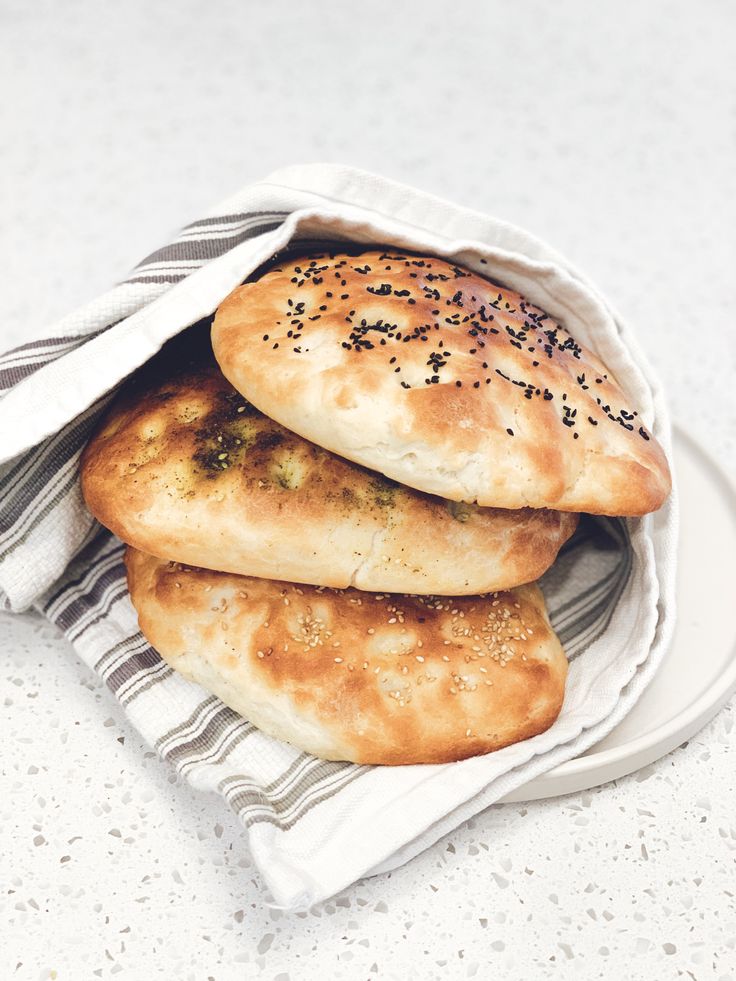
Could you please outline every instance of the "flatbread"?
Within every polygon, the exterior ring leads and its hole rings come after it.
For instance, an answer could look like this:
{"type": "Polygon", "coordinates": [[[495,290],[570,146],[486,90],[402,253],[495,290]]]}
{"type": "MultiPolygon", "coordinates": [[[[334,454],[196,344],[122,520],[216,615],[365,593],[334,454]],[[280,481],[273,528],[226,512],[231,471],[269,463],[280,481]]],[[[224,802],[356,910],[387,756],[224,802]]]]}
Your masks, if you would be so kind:
{"type": "Polygon", "coordinates": [[[171,666],[215,695],[265,733],[324,759],[380,764],[442,763],[489,752],[545,731],[557,717],[563,701],[567,661],[547,618],[543,597],[535,584],[484,596],[453,598],[422,597],[324,589],[197,569],[166,562],[129,548],[126,557],[129,591],[143,634],[171,666]]]}
{"type": "Polygon", "coordinates": [[[286,427],[321,446],[409,486],[452,500],[506,508],[534,507],[617,515],[639,515],[658,509],[670,491],[670,473],[664,453],[603,363],[542,310],[511,290],[441,259],[388,250],[318,253],[277,262],[259,278],[236,289],[218,308],[212,331],[214,352],[226,377],[251,403],[286,427]]]}
{"type": "Polygon", "coordinates": [[[214,362],[207,335],[197,331],[170,344],[135,378],[110,407],[84,454],[81,465],[82,492],[92,513],[125,542],[164,558],[218,570],[320,585],[455,595],[504,588],[538,578],[553,562],[561,545],[573,533],[578,516],[547,510],[505,511],[456,504],[404,487],[304,440],[259,412],[234,390],[214,362]]]}

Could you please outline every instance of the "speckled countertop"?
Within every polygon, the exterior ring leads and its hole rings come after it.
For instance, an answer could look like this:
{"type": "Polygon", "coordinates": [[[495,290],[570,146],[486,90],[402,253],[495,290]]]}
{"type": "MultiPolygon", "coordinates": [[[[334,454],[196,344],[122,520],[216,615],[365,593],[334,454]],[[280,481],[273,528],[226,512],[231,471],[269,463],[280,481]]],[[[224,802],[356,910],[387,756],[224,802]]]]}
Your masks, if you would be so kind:
{"type": "MultiPolygon", "coordinates": [[[[723,2],[630,4],[430,2],[298,5],[269,3],[87,4],[75,0],[31,5],[5,0],[3,9],[0,267],[4,270],[0,349],[20,342],[108,286],[179,226],[232,191],[284,163],[321,159],[360,165],[510,219],[547,239],[583,267],[634,323],[669,389],[674,414],[735,472],[733,411],[736,181],[734,146],[736,8],[723,2]]],[[[688,744],[639,773],[589,792],[549,801],[493,807],[393,874],[366,880],[308,914],[287,914],[265,907],[239,824],[220,802],[182,785],[126,724],[116,703],[49,626],[34,617],[0,617],[0,695],[3,701],[0,792],[0,978],[208,979],[527,978],[736,979],[736,802],[734,701],[688,744]]]]}

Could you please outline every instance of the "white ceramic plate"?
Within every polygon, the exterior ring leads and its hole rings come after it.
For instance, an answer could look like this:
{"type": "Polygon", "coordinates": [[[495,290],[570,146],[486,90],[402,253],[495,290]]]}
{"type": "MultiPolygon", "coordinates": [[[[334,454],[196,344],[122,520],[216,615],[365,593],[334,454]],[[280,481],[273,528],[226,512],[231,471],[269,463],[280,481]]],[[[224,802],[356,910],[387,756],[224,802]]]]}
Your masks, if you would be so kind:
{"type": "Polygon", "coordinates": [[[736,617],[732,616],[736,598],[736,490],[718,466],[683,430],[675,429],[674,465],[680,498],[680,538],[678,562],[677,619],[673,642],[655,677],[627,717],[608,736],[579,757],[557,767],[514,791],[504,801],[527,801],[584,790],[629,774],[670,752],[698,731],[725,703],[736,686],[736,617]]]}

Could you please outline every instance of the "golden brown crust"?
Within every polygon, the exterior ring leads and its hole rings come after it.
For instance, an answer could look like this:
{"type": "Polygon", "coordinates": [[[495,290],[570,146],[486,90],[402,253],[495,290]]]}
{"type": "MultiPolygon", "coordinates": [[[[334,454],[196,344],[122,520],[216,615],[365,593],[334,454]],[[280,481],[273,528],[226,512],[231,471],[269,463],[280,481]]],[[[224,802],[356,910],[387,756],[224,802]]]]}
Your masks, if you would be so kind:
{"type": "Polygon", "coordinates": [[[538,578],[553,562],[561,545],[573,532],[578,516],[545,510],[506,511],[458,505],[404,487],[309,443],[261,414],[238,395],[217,368],[206,336],[181,339],[150,364],[113,403],[86,449],[81,464],[82,491],[92,514],[127,543],[163,558],[232,572],[340,587],[351,585],[364,589],[463,594],[503,588],[538,578]]]}
{"type": "Polygon", "coordinates": [[[337,591],[190,568],[127,549],[128,588],[144,635],[171,666],[212,692],[263,731],[322,758],[377,764],[442,763],[488,752],[543,732],[555,721],[563,701],[567,662],[558,640],[548,622],[542,594],[535,584],[484,597],[442,598],[363,593],[356,590],[337,591]]]}
{"type": "Polygon", "coordinates": [[[441,259],[416,256],[389,249],[355,254],[325,253],[279,262],[259,279],[234,291],[219,308],[213,327],[213,349],[224,373],[239,391],[269,416],[315,443],[418,489],[450,499],[508,508],[528,506],[619,515],[639,515],[659,508],[670,490],[670,473],[662,449],[633,409],[627,409],[622,391],[601,362],[542,311],[517,294],[441,259]]]}

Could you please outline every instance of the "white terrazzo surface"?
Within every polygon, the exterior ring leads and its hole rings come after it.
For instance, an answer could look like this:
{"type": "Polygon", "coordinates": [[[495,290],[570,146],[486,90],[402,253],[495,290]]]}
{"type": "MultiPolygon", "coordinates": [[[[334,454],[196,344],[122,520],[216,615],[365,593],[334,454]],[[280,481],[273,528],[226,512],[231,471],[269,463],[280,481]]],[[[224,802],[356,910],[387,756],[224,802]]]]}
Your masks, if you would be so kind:
{"type": "MultiPolygon", "coordinates": [[[[736,474],[734,388],[736,167],[734,156],[736,7],[725,2],[559,3],[265,3],[36,3],[1,0],[0,5],[0,215],[0,267],[4,271],[0,349],[24,341],[51,321],[107,287],[180,225],[241,185],[291,161],[334,160],[363,166],[508,218],[540,234],[584,267],[641,331],[642,342],[667,382],[674,413],[736,474]]],[[[37,618],[0,616],[0,979],[240,979],[494,978],[736,979],[736,801],[734,701],[686,746],[637,774],[592,791],[551,801],[493,807],[392,875],[366,880],[307,915],[266,909],[237,821],[219,801],[182,786],[126,725],[115,702],[52,629],[37,618]]]]}

